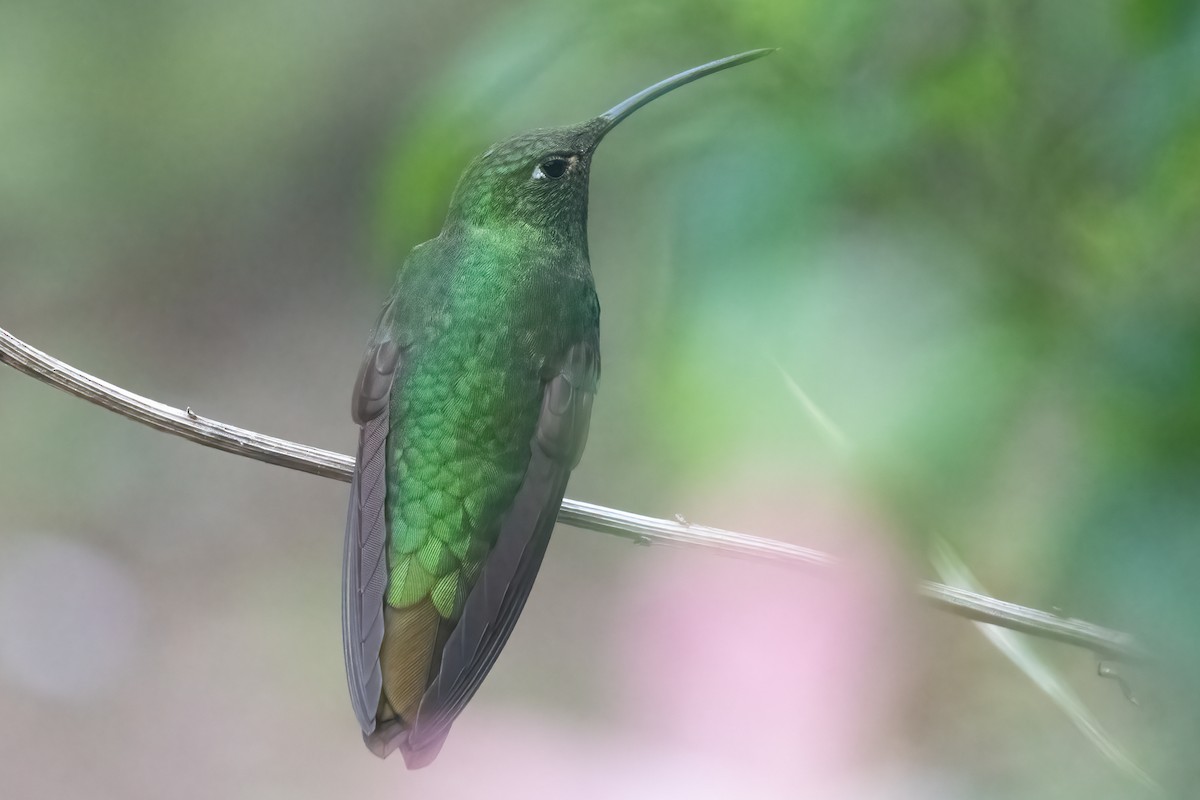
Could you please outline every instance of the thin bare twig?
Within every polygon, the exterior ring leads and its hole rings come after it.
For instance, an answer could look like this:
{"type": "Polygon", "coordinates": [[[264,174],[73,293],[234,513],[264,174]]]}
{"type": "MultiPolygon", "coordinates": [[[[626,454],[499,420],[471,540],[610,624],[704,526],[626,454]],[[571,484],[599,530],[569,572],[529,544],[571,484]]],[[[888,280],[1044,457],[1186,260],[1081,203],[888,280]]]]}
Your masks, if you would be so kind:
{"type": "MultiPolygon", "coordinates": [[[[135,421],[204,445],[271,464],[349,482],[354,463],[352,457],[239,428],[146,398],[96,378],[33,347],[0,328],[0,360],[23,373],[135,421]]],[[[746,534],[678,521],[650,517],[574,500],[565,499],[558,520],[571,526],[626,538],[642,544],[699,547],[730,555],[803,566],[830,566],[837,560],[831,555],[805,547],[746,534]]],[[[921,581],[917,587],[918,596],[936,608],[963,617],[1088,649],[1105,658],[1126,661],[1147,661],[1150,655],[1128,634],[931,581],[921,581]]]]}

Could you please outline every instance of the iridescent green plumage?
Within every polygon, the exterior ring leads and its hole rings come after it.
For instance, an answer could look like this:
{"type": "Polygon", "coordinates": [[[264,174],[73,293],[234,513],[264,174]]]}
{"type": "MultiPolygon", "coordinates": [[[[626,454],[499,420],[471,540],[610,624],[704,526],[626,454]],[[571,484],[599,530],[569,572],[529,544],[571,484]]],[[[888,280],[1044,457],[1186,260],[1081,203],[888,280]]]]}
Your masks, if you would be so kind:
{"type": "Polygon", "coordinates": [[[431,258],[447,245],[435,240],[407,265],[398,290],[419,287],[405,294],[398,316],[411,320],[402,335],[412,348],[392,393],[387,500],[389,577],[387,603],[402,608],[430,595],[442,618],[453,619],[461,590],[470,585],[495,540],[500,515],[507,509],[523,477],[540,408],[545,366],[564,355],[571,344],[596,337],[599,310],[584,251],[517,225],[462,229],[453,236],[458,259],[431,258]]]}
{"type": "Polygon", "coordinates": [[[570,473],[582,453],[599,372],[599,311],[588,259],[586,227],[589,171],[596,145],[615,124],[651,99],[701,76],[766,54],[756,51],[700,67],[652,87],[597,118],[576,126],[533,131],[497,144],[471,162],[460,181],[441,235],[415,249],[401,270],[375,332],[355,388],[354,417],[362,428],[347,527],[343,618],[347,673],[354,707],[369,747],[381,757],[399,748],[410,767],[425,765],[437,755],[451,723],[478,687],[506,641],[536,576],[570,473]]]}

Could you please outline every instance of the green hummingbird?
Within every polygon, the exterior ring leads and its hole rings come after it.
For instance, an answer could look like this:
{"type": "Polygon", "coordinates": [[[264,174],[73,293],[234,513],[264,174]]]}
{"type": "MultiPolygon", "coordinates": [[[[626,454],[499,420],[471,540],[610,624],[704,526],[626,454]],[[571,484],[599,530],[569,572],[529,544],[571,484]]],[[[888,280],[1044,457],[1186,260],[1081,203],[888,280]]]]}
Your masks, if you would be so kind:
{"type": "Polygon", "coordinates": [[[596,118],[575,125],[529,131],[493,145],[470,163],[456,186],[441,234],[413,249],[401,269],[376,326],[354,388],[351,413],[360,430],[345,538],[343,582],[343,644],[352,704],[368,748],[381,758],[399,748],[409,769],[428,765],[438,754],[453,722],[481,684],[510,635],[541,564],[571,473],[583,452],[600,371],[599,305],[590,268],[586,229],[590,167],[598,144],[619,123],[643,105],[693,80],[771,53],[762,48],[698,66],[641,91],[596,118]]]}

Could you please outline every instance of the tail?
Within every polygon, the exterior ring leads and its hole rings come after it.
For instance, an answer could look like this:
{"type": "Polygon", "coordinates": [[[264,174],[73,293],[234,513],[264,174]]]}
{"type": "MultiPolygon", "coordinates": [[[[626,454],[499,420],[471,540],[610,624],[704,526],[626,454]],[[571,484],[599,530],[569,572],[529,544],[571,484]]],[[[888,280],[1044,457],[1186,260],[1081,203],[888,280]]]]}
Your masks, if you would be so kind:
{"type": "Polygon", "coordinates": [[[372,733],[363,733],[364,742],[370,751],[380,758],[386,758],[389,754],[398,749],[401,753],[407,768],[411,770],[427,766],[436,759],[444,743],[448,730],[435,740],[422,743],[421,747],[415,748],[410,745],[409,738],[410,731],[398,717],[384,722],[380,722],[372,733]]]}

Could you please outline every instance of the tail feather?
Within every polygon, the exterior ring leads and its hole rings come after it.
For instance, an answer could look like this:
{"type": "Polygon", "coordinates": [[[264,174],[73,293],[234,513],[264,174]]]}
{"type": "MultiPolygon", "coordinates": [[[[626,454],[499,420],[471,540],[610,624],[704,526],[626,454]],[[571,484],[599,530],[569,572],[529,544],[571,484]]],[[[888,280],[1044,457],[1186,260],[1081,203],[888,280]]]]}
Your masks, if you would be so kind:
{"type": "Polygon", "coordinates": [[[385,630],[380,655],[383,677],[383,689],[376,715],[377,722],[372,732],[362,735],[369,750],[381,759],[400,749],[408,767],[413,770],[431,763],[440,751],[444,736],[434,741],[422,741],[420,747],[410,745],[411,720],[415,720],[431,671],[435,671],[440,660],[438,654],[445,640],[445,625],[431,601],[427,599],[415,605],[400,609],[384,605],[385,630]]]}
{"type": "Polygon", "coordinates": [[[442,621],[432,602],[427,598],[417,604],[406,608],[395,608],[389,605],[384,608],[384,634],[379,657],[383,674],[383,698],[398,717],[407,720],[414,719],[423,694],[429,681],[429,675],[437,660],[436,646],[442,621]]]}
{"type": "Polygon", "coordinates": [[[397,717],[379,724],[372,733],[363,735],[364,742],[371,752],[381,758],[385,758],[391,753],[399,749],[408,769],[417,769],[427,766],[434,761],[440,752],[448,732],[435,739],[423,742],[421,747],[415,748],[410,745],[409,737],[410,731],[402,719],[397,717]]]}

